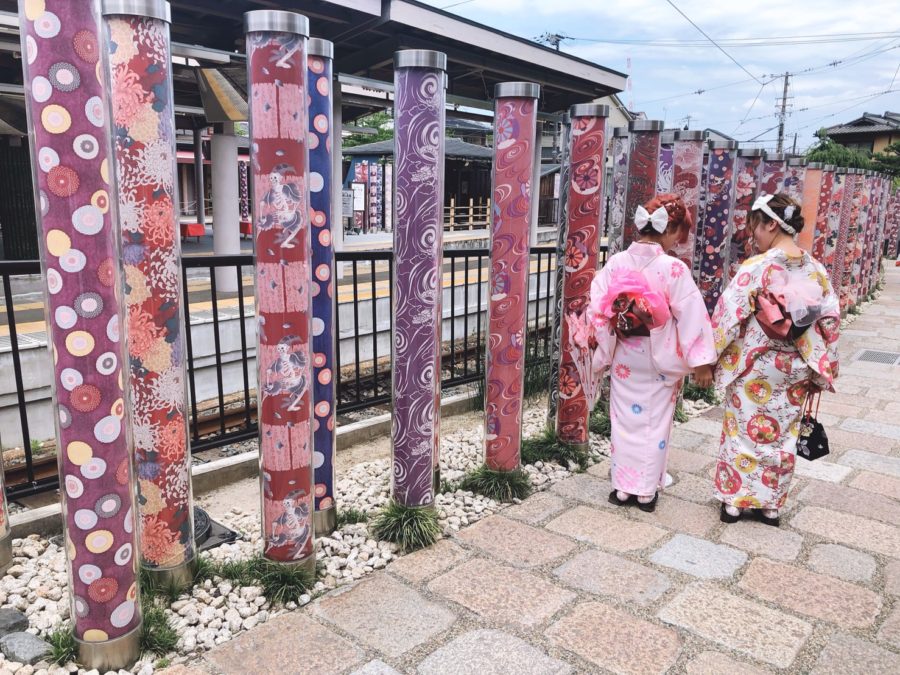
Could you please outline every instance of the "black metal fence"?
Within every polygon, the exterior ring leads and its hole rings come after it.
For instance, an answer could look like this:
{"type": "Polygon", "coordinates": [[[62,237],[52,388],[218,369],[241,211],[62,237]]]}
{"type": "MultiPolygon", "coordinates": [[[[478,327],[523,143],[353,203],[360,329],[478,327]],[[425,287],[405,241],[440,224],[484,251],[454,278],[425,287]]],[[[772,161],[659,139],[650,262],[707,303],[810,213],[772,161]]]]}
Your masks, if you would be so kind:
{"type": "MultiPolygon", "coordinates": [[[[255,357],[256,340],[253,304],[253,255],[191,256],[182,259],[188,378],[190,398],[191,451],[197,452],[256,437],[256,372],[251,362],[255,357]]],[[[389,407],[391,396],[391,331],[393,320],[393,254],[388,252],[345,252],[336,254],[335,305],[337,414],[343,416],[379,406],[389,407]]],[[[28,416],[28,391],[25,386],[22,358],[24,349],[42,347],[45,352],[46,336],[41,302],[22,302],[22,284],[39,297],[38,261],[0,262],[4,303],[0,311],[0,327],[7,325],[8,337],[0,336],[0,359],[11,357],[14,393],[22,450],[7,467],[7,493],[11,499],[58,487],[55,452],[32,441],[28,416]],[[40,321],[40,330],[23,336],[17,325],[17,314],[25,315],[33,329],[40,321]]],[[[448,390],[483,379],[490,255],[488,248],[445,250],[443,265],[443,329],[442,389],[448,390]]],[[[549,361],[555,272],[555,247],[531,247],[527,313],[526,360],[528,368],[549,361]]],[[[0,371],[0,395],[9,389],[6,363],[0,371]]]]}

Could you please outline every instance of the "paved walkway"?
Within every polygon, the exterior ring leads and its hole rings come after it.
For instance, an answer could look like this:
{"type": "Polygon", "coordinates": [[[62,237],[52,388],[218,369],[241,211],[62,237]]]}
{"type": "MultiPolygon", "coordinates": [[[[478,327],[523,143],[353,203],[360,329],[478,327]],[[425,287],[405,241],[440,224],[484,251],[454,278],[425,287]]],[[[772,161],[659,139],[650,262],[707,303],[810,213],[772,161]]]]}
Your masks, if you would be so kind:
{"type": "Polygon", "coordinates": [[[721,410],[714,409],[675,430],[670,468],[678,481],[661,499],[655,515],[609,506],[607,466],[602,463],[461,532],[458,537],[404,558],[360,582],[325,595],[301,611],[285,614],[209,652],[198,665],[164,671],[172,673],[498,673],[525,674],[603,672],[624,673],[900,673],[900,367],[853,360],[861,349],[900,351],[900,269],[890,268],[885,293],[843,334],[840,393],[827,397],[821,408],[832,445],[832,456],[812,464],[798,459],[798,472],[780,530],[754,523],[721,524],[711,495],[711,473],[720,430],[721,410]]]}

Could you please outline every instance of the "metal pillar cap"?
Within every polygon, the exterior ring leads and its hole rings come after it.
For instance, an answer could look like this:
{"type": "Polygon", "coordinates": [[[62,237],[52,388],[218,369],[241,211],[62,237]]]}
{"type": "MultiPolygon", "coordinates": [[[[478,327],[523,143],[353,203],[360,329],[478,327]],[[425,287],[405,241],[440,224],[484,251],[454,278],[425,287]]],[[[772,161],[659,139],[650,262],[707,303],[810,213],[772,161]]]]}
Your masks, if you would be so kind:
{"type": "Polygon", "coordinates": [[[629,130],[633,132],[638,131],[644,131],[661,132],[664,127],[664,122],[660,120],[636,120],[629,122],[629,130]]]}
{"type": "Polygon", "coordinates": [[[609,105],[590,103],[574,104],[570,107],[569,114],[571,118],[580,117],[609,117],[609,105]]]}
{"type": "Polygon", "coordinates": [[[792,158],[788,160],[788,167],[803,167],[807,165],[807,161],[803,158],[792,158]]]}
{"type": "Polygon", "coordinates": [[[832,164],[824,164],[823,169],[825,171],[829,171],[833,172],[837,169],[836,165],[832,164]]]}
{"type": "Polygon", "coordinates": [[[662,145],[673,145],[675,138],[675,130],[664,130],[661,135],[660,141],[662,145]]]}
{"type": "Polygon", "coordinates": [[[298,34],[305,37],[309,37],[309,22],[306,16],[298,13],[280,10],[251,10],[244,14],[244,33],[259,32],[277,32],[298,34]]]}
{"type": "Polygon", "coordinates": [[[721,149],[722,150],[736,150],[738,147],[738,142],[731,140],[710,140],[708,144],[710,149],[713,150],[721,149]]]}
{"type": "Polygon", "coordinates": [[[768,150],[765,154],[765,160],[768,162],[784,161],[785,157],[784,153],[772,152],[768,152],[768,150]]]}
{"type": "Polygon", "coordinates": [[[494,94],[494,98],[532,98],[536,99],[540,97],[540,85],[532,82],[502,82],[495,85],[494,94]]]}
{"type": "Polygon", "coordinates": [[[744,157],[762,157],[764,153],[763,149],[753,148],[743,148],[738,150],[738,156],[743,158],[744,157]]]}
{"type": "Polygon", "coordinates": [[[613,130],[613,137],[623,138],[628,137],[629,133],[628,127],[620,126],[622,127],[615,127],[613,130]]]}
{"type": "Polygon", "coordinates": [[[171,10],[169,2],[162,0],[102,0],[101,13],[104,16],[121,15],[147,17],[157,19],[171,24],[171,10]]]}
{"type": "Polygon", "coordinates": [[[822,162],[808,162],[807,164],[807,168],[812,169],[823,169],[824,165],[822,162]]]}
{"type": "Polygon", "coordinates": [[[447,70],[447,57],[445,53],[433,50],[415,49],[398,51],[394,53],[394,68],[414,67],[431,68],[443,70],[447,70]]]}
{"type": "Polygon", "coordinates": [[[676,130],[674,137],[674,141],[703,141],[706,137],[706,132],[699,130],[676,130]]]}
{"type": "Polygon", "coordinates": [[[321,38],[311,38],[308,43],[308,54],[311,56],[316,56],[328,59],[334,59],[334,47],[332,42],[321,38]]]}

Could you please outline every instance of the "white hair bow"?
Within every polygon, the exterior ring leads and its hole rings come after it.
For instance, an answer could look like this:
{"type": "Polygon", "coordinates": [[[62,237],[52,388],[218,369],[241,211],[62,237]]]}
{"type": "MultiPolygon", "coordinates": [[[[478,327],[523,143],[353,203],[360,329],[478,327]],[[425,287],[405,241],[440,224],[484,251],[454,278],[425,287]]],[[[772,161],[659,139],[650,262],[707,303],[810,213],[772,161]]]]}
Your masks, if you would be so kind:
{"type": "MultiPolygon", "coordinates": [[[[761,194],[752,205],[751,210],[760,210],[780,225],[783,230],[792,235],[797,235],[796,229],[790,226],[769,207],[768,203],[773,199],[775,195],[769,195],[761,194]]],[[[785,210],[785,217],[790,218],[793,214],[795,209],[793,205],[789,205],[785,210]]]]}
{"type": "Polygon", "coordinates": [[[667,211],[664,206],[660,206],[651,214],[642,206],[638,206],[636,210],[634,220],[635,224],[639,230],[643,229],[648,222],[657,233],[662,234],[666,229],[669,217],[667,211]]]}

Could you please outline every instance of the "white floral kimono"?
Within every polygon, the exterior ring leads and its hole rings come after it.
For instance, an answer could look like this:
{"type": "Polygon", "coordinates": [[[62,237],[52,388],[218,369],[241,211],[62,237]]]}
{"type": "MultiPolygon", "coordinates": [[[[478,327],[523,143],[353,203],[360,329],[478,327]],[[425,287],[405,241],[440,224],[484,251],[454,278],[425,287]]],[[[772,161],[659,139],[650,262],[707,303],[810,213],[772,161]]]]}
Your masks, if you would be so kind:
{"type": "Polygon", "coordinates": [[[725,414],[715,477],[715,496],[722,502],[739,508],[778,509],[784,504],[793,474],[800,421],[810,382],[827,391],[832,391],[838,365],[837,344],[840,321],[835,313],[838,303],[823,266],[806,253],[799,257],[789,257],[778,248],[764,254],[748,259],[740,268],[721,297],[713,315],[713,326],[719,359],[716,369],[716,387],[724,396],[725,414]],[[765,333],[755,315],[758,295],[769,290],[773,279],[786,273],[794,279],[815,281],[821,289],[820,316],[796,339],[773,339],[765,333]]]}
{"type": "MultiPolygon", "coordinates": [[[[621,340],[604,325],[597,328],[598,347],[595,368],[611,367],[610,417],[611,421],[611,476],[613,487],[632,495],[651,496],[663,485],[675,404],[683,377],[695,367],[713,363],[716,357],[710,321],[701,295],[685,263],[664,253],[659,245],[634,242],[627,250],[614,255],[596,275],[591,288],[591,309],[596,308],[608,291],[613,271],[624,268],[640,272],[653,291],[661,294],[668,304],[672,316],[664,325],[651,329],[649,337],[632,336],[621,340]]],[[[595,324],[602,324],[604,320],[595,318],[595,324]]]]}

